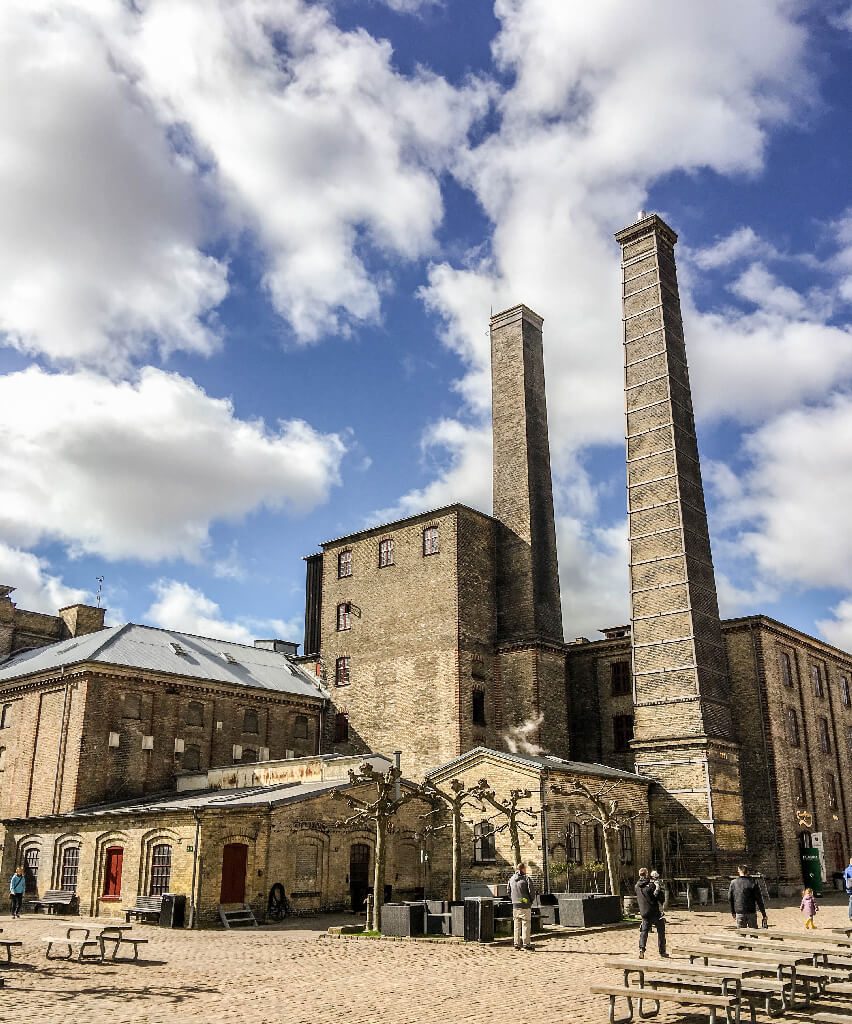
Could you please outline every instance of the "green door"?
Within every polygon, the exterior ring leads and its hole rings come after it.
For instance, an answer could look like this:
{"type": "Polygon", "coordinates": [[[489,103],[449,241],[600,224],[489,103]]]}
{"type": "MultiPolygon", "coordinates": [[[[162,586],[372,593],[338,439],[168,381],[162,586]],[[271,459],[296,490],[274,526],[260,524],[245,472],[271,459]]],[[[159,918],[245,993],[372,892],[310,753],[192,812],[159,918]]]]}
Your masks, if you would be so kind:
{"type": "Polygon", "coordinates": [[[813,889],[815,896],[822,896],[822,882],[820,858],[819,850],[812,848],[807,848],[802,851],[802,866],[804,882],[805,886],[813,889]]]}

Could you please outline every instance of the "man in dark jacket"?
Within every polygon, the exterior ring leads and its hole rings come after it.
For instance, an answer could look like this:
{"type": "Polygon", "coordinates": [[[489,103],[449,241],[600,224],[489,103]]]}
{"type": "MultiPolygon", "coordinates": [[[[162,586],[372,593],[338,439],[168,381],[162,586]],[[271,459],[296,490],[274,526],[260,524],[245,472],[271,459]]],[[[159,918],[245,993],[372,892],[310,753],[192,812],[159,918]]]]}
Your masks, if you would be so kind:
{"type": "Polygon", "coordinates": [[[526,867],[525,863],[518,863],[514,874],[510,878],[508,884],[509,896],[512,902],[513,909],[514,935],[514,948],[518,950],[523,949],[529,951],[533,951],[535,947],[531,944],[531,910],[535,893],[533,885],[526,872],[526,867]]]}
{"type": "Polygon", "coordinates": [[[639,957],[644,958],[649,933],[652,927],[656,927],[660,957],[668,958],[666,950],[665,921],[661,908],[665,898],[664,888],[655,880],[650,878],[648,868],[641,868],[639,872],[639,880],[635,887],[635,892],[641,917],[639,937],[639,957]]]}
{"type": "Polygon", "coordinates": [[[757,928],[757,908],[762,912],[762,927],[768,927],[768,921],[765,907],[758,882],[750,876],[748,865],[739,865],[738,870],[738,877],[732,880],[729,890],[729,899],[731,914],[735,920],[738,928],[757,928]]]}

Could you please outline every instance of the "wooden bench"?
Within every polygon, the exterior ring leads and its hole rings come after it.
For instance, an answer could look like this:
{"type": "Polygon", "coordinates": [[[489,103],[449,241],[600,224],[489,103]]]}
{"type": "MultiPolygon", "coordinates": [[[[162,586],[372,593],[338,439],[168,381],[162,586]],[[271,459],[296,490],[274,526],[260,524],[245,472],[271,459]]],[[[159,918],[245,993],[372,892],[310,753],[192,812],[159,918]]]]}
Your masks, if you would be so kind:
{"type": "Polygon", "coordinates": [[[139,954],[139,946],[148,943],[148,939],[131,937],[126,934],[127,929],[114,926],[108,926],[103,929],[97,937],[101,950],[102,959],[107,960],[106,947],[108,943],[113,943],[112,955],[108,958],[115,962],[118,958],[118,954],[122,945],[129,945],[133,947],[133,960],[138,962],[139,954]]]}
{"type": "Polygon", "coordinates": [[[71,913],[76,913],[79,903],[76,893],[57,890],[48,890],[41,898],[27,902],[26,909],[36,911],[43,908],[46,913],[55,913],[58,907],[71,913]]]}
{"type": "Polygon", "coordinates": [[[6,963],[13,963],[11,951],[13,947],[23,947],[23,941],[0,940],[0,947],[4,947],[6,951],[6,963]]]}
{"type": "Polygon", "coordinates": [[[43,937],[42,941],[47,943],[46,959],[71,959],[74,955],[74,950],[77,949],[77,961],[82,962],[86,959],[100,959],[102,955],[102,949],[98,940],[91,937],[89,928],[81,927],[68,927],[65,937],[47,936],[43,937]],[[68,953],[64,955],[51,956],[51,950],[54,945],[67,945],[68,953]]]}
{"type": "MultiPolygon", "coordinates": [[[[609,985],[593,985],[590,989],[591,994],[601,994],[609,996],[609,1019],[612,1024],[625,1024],[633,1020],[633,1001],[636,1000],[638,1014],[642,1019],[659,1014],[661,1001],[673,1002],[683,1006],[700,1006],[710,1010],[710,1024],[716,1024],[720,1009],[729,1020],[732,1014],[735,1022],[740,1022],[741,1003],[733,995],[727,996],[665,990],[656,988],[609,985]],[[628,1016],[617,1021],[615,1015],[616,999],[620,997],[627,1001],[628,1009],[628,1016]],[[643,1001],[655,1002],[657,1009],[649,1013],[642,1010],[643,1001]]],[[[751,1010],[751,1020],[753,1024],[756,1019],[753,1004],[751,1010]]]]}
{"type": "Polygon", "coordinates": [[[136,905],[125,910],[125,920],[130,923],[132,917],[143,921],[150,920],[159,921],[162,905],[162,896],[137,896],[136,905]]]}

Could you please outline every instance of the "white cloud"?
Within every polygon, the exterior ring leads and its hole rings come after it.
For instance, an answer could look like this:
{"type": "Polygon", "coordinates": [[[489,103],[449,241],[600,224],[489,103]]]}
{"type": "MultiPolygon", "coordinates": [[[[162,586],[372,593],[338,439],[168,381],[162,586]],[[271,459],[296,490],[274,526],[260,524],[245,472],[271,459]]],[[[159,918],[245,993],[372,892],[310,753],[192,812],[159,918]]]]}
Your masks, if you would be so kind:
{"type": "Polygon", "coordinates": [[[848,566],[852,564],[852,535],[848,528],[848,510],[852,505],[852,395],[837,395],[825,406],[792,410],[767,422],[748,436],[743,448],[744,465],[739,468],[740,494],[732,492],[724,517],[728,529],[739,527],[738,541],[740,552],[753,559],[759,576],[767,581],[810,586],[848,588],[849,580],[848,566]]]}
{"type": "Polygon", "coordinates": [[[852,595],[839,602],[831,611],[831,618],[821,620],[816,623],[818,627],[828,642],[846,651],[852,651],[852,595]]]}
{"type": "Polygon", "coordinates": [[[775,247],[763,239],[750,226],[742,226],[712,245],[691,252],[691,259],[701,269],[715,269],[726,267],[743,259],[772,258],[779,255],[775,247]]]}
{"type": "Polygon", "coordinates": [[[93,552],[110,559],[156,560],[174,556],[197,560],[207,542],[209,526],[216,520],[238,521],[262,505],[300,515],[326,500],[337,476],[345,445],[336,434],[320,434],[301,420],[280,421],[274,428],[237,418],[229,401],[210,397],[191,380],[151,368],[144,369],[136,383],[118,383],[90,373],[52,374],[34,368],[0,378],[0,477],[4,482],[4,499],[0,509],[0,537],[27,548],[42,540],[58,540],[75,552],[93,552]]]}
{"type": "Polygon", "coordinates": [[[65,585],[61,578],[51,573],[47,561],[35,555],[0,542],[0,583],[16,588],[10,598],[21,609],[55,615],[59,608],[78,603],[92,602],[92,595],[87,591],[65,585]]]}
{"type": "Polygon", "coordinates": [[[630,622],[627,525],[626,520],[608,527],[591,526],[576,517],[560,516],[557,520],[557,538],[560,557],[560,579],[564,627],[567,640],[582,636],[595,639],[599,629],[630,622]]]}
{"type": "Polygon", "coordinates": [[[443,6],[445,0],[379,0],[379,1],[398,13],[412,14],[416,14],[434,7],[443,6]]]}
{"type": "Polygon", "coordinates": [[[178,348],[206,355],[220,344],[215,324],[207,315],[227,293],[226,266],[198,250],[203,234],[201,208],[191,167],[174,154],[150,106],[131,81],[114,67],[114,54],[102,35],[118,27],[120,6],[96,0],[57,4],[46,0],[7,0],[0,10],[0,190],[6,199],[0,206],[0,338],[24,351],[119,370],[156,345],[165,354],[178,348]]]}
{"type": "Polygon", "coordinates": [[[334,25],[326,8],[296,0],[244,0],[237,4],[219,0],[151,0],[144,7],[131,48],[143,76],[143,85],[165,118],[187,127],[196,145],[214,167],[219,190],[236,220],[253,231],[267,259],[264,281],[275,306],[304,342],[378,315],[380,296],[367,253],[371,250],[410,260],[429,250],[443,210],[438,178],[487,101],[484,88],[475,84],[458,90],[423,69],[406,78],[393,69],[391,47],[361,31],[343,32],[334,25]]]}
{"type": "Polygon", "coordinates": [[[152,587],[156,598],[144,615],[146,623],[178,631],[244,644],[252,644],[254,639],[282,639],[301,642],[303,624],[300,620],[260,619],[245,617],[229,620],[223,618],[219,605],[199,590],[184,582],[171,579],[159,579],[152,587]]]}

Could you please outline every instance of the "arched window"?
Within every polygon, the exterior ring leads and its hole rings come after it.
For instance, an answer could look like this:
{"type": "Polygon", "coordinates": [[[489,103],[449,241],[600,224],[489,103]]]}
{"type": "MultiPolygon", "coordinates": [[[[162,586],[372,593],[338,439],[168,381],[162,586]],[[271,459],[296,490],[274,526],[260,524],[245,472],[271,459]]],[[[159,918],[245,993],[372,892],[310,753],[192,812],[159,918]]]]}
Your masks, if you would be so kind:
{"type": "Polygon", "coordinates": [[[630,825],[623,825],[619,831],[620,841],[620,861],[622,865],[629,865],[633,864],[634,856],[634,839],[633,830],[630,825]]]}
{"type": "Polygon", "coordinates": [[[25,879],[25,892],[28,894],[37,894],[38,890],[38,876],[40,856],[40,851],[38,847],[32,846],[24,850],[22,861],[24,869],[25,879]]]}
{"type": "Polygon", "coordinates": [[[489,863],[496,861],[496,847],[494,827],[490,821],[481,821],[474,826],[474,862],[479,863],[489,863]]]}
{"type": "Polygon", "coordinates": [[[296,852],[296,882],[298,889],[308,891],[316,891],[319,887],[319,847],[316,842],[304,841],[299,843],[296,852]]]}
{"type": "Polygon", "coordinates": [[[579,823],[575,822],[569,822],[567,826],[566,835],[566,839],[567,859],[568,863],[578,864],[582,863],[582,848],[581,829],[579,823]]]}
{"type": "Polygon", "coordinates": [[[149,895],[154,896],[161,895],[169,890],[170,877],[171,873],[172,847],[168,844],[158,844],[153,847],[151,857],[150,884],[149,895]]]}
{"type": "Polygon", "coordinates": [[[297,715],[294,720],[294,727],[293,734],[295,739],[308,739],[308,718],[304,715],[297,715]]]}
{"type": "Polygon", "coordinates": [[[75,844],[66,846],[63,850],[60,870],[59,889],[64,892],[76,893],[79,865],[80,846],[75,844]]]}
{"type": "Polygon", "coordinates": [[[595,861],[599,863],[606,863],[606,854],[604,840],[604,834],[603,827],[599,824],[595,824],[593,828],[593,835],[594,857],[595,861]]]}
{"type": "Polygon", "coordinates": [[[187,771],[198,771],[201,767],[201,761],[200,748],[196,746],[187,746],[184,751],[181,764],[183,769],[187,771]]]}
{"type": "Polygon", "coordinates": [[[203,726],[204,722],[204,707],[201,702],[193,701],[188,704],[186,712],[186,724],[189,726],[203,726]]]}
{"type": "Polygon", "coordinates": [[[122,712],[122,717],[129,719],[133,719],[137,720],[141,718],[141,695],[134,693],[124,694],[122,712]]]}
{"type": "Polygon", "coordinates": [[[0,746],[0,771],[4,771],[6,767],[6,746],[0,746]]]}
{"type": "Polygon", "coordinates": [[[250,734],[257,734],[259,731],[259,719],[257,709],[249,708],[244,710],[243,733],[250,734]]]}
{"type": "Polygon", "coordinates": [[[256,763],[258,759],[258,751],[252,748],[247,747],[243,749],[241,757],[241,762],[245,764],[256,763]]]}

